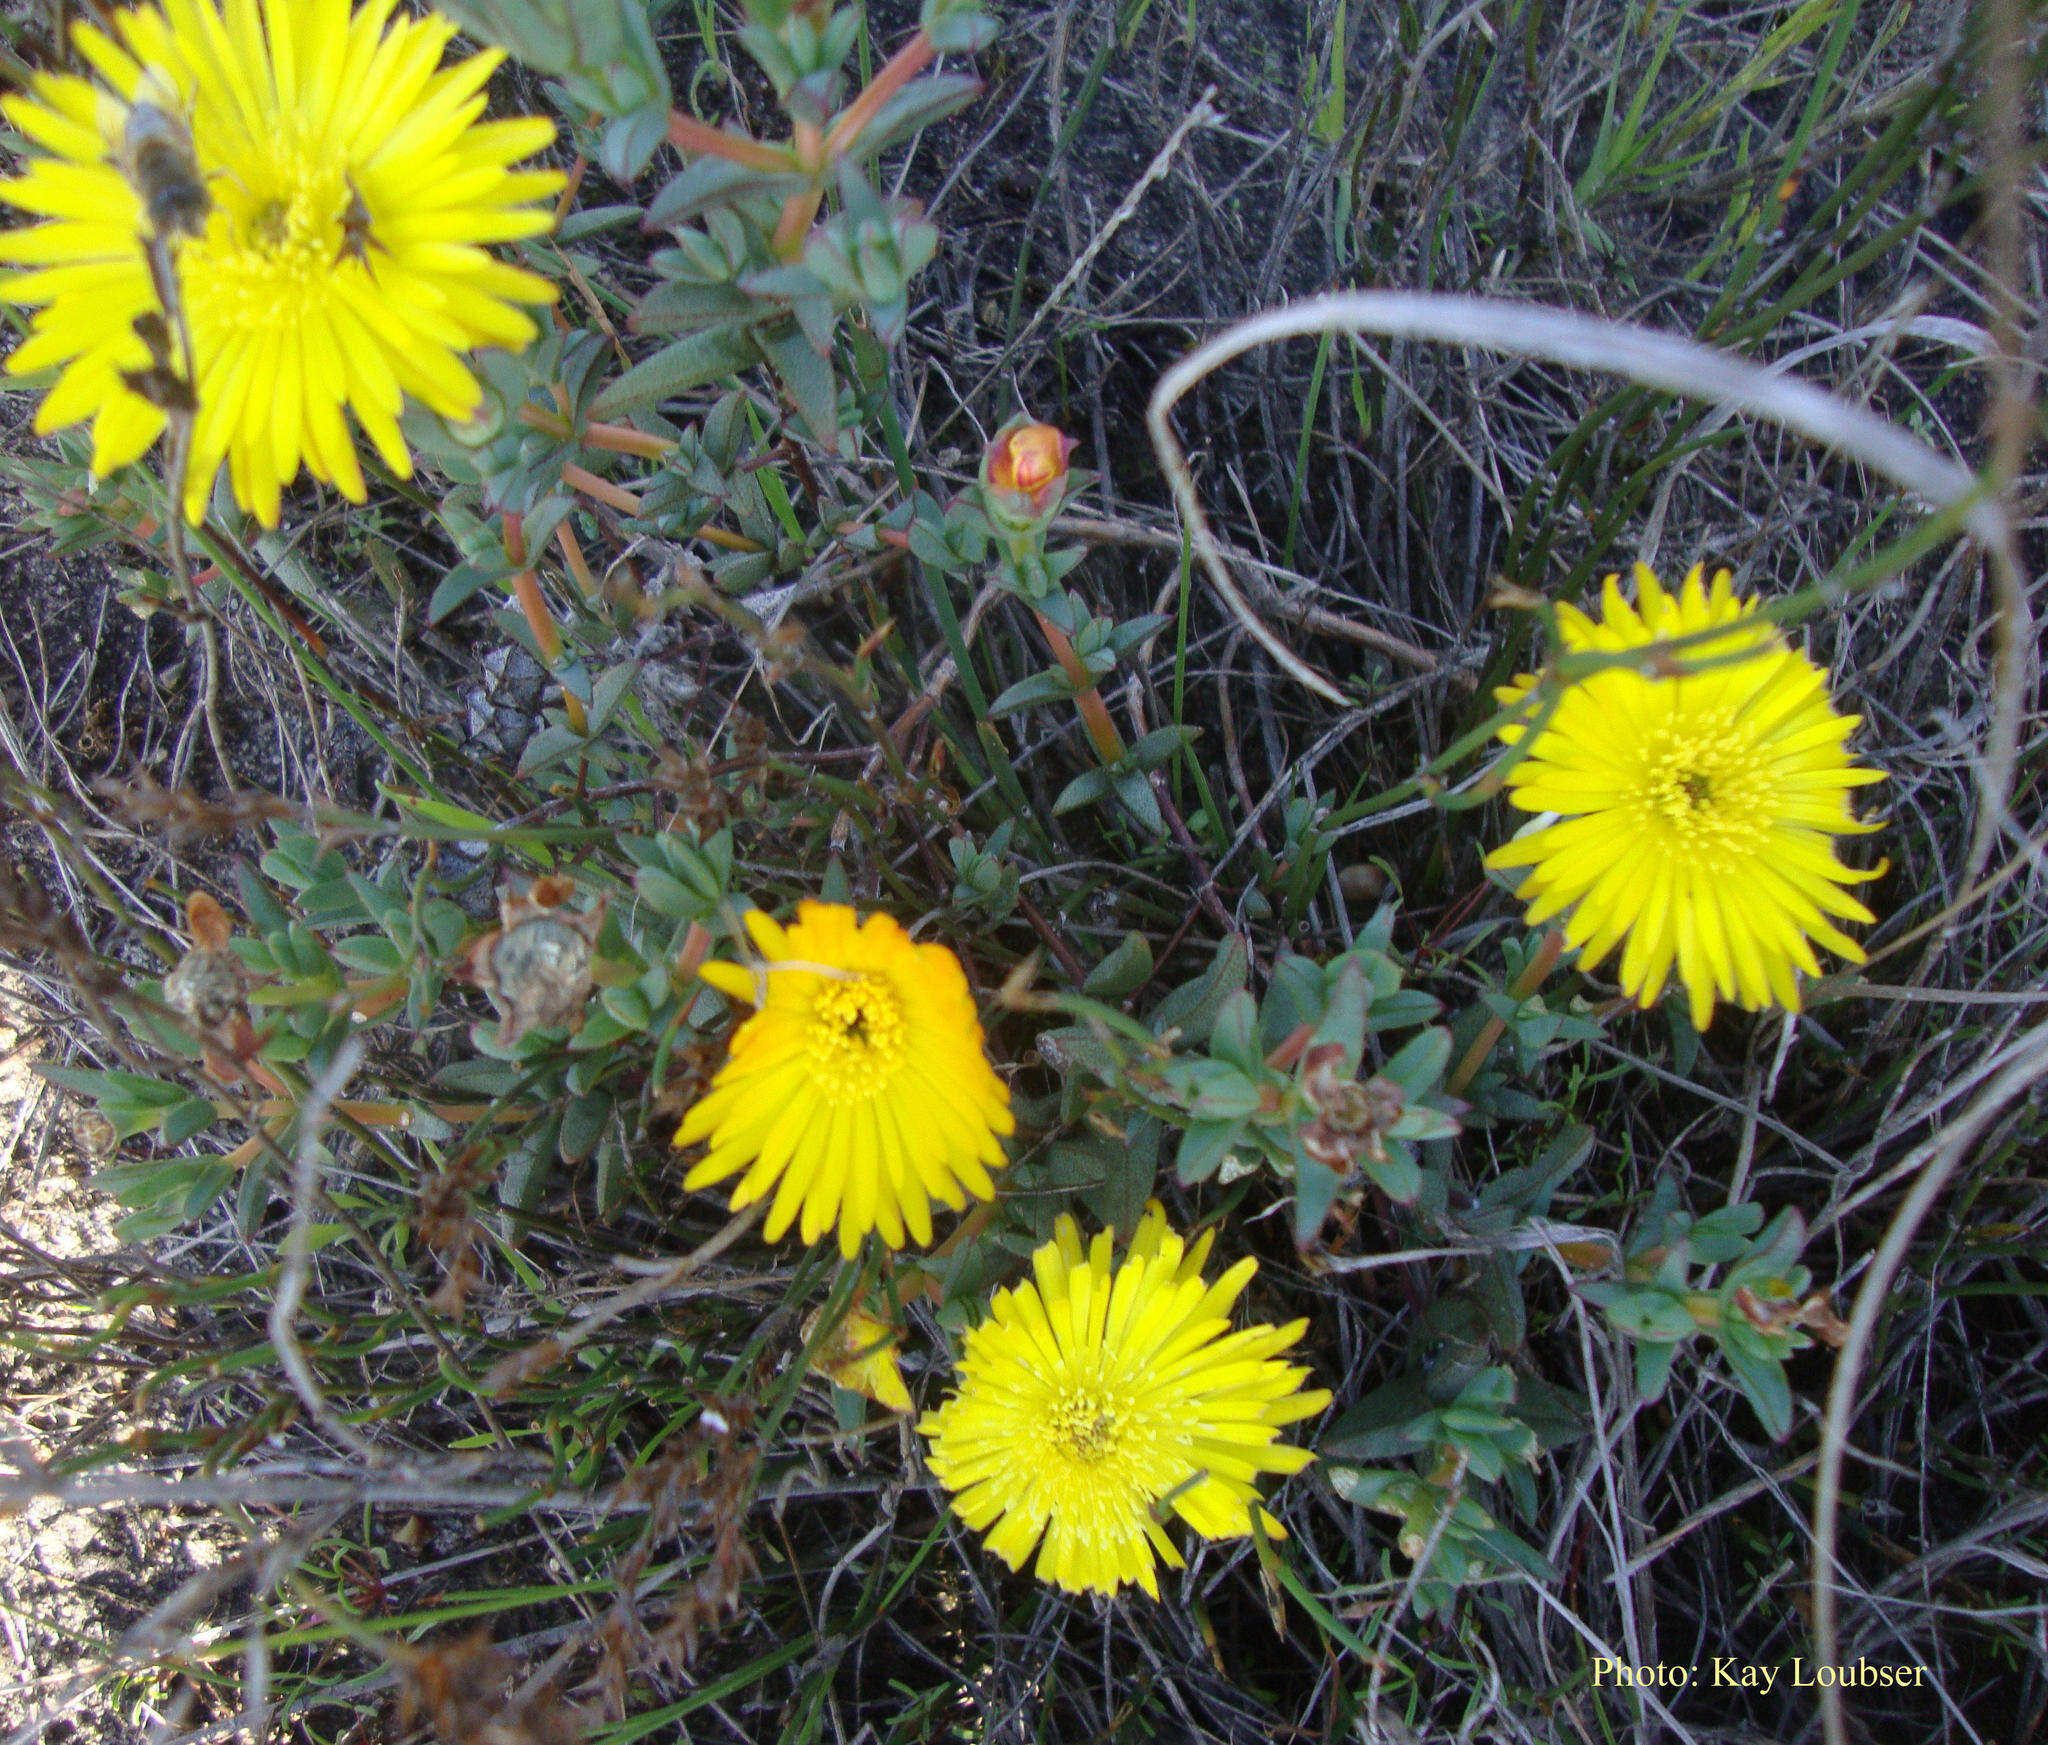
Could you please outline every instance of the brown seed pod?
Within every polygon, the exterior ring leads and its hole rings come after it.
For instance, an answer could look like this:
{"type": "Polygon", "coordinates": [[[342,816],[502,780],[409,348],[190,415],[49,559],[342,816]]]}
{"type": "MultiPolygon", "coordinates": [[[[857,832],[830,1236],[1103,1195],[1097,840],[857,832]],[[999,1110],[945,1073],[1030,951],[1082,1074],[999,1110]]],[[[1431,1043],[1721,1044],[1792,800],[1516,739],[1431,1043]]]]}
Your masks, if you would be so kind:
{"type": "MultiPolygon", "coordinates": [[[[768,723],[760,717],[746,710],[736,709],[730,715],[730,730],[735,758],[747,763],[758,763],[765,754],[769,741],[768,723]]],[[[800,632],[796,640],[801,641],[800,632]]]]}
{"type": "Polygon", "coordinates": [[[1361,1154],[1383,1163],[1387,1159],[1381,1133],[1400,1119],[1405,1107],[1401,1087],[1378,1075],[1362,1083],[1337,1076],[1344,1051],[1333,1043],[1310,1048],[1302,1057],[1301,1088],[1318,1117],[1300,1131],[1302,1149],[1318,1161],[1347,1175],[1357,1167],[1361,1154]]]}
{"type": "Polygon", "coordinates": [[[655,781],[677,797],[679,813],[706,836],[727,822],[729,809],[725,792],[717,785],[709,758],[700,751],[686,758],[671,748],[664,746],[658,749],[655,781]]]}
{"type": "Polygon", "coordinates": [[[500,927],[476,942],[468,954],[468,977],[482,988],[501,1017],[498,1041],[510,1045],[534,1028],[580,1029],[591,987],[594,947],[607,906],[603,900],[586,914],[562,907],[576,889],[569,879],[551,875],[538,878],[523,897],[500,896],[500,927]]]}
{"type": "Polygon", "coordinates": [[[96,1110],[79,1107],[72,1109],[70,1120],[72,1138],[86,1156],[96,1162],[113,1157],[120,1148],[120,1134],[115,1124],[96,1110]]]}
{"type": "Polygon", "coordinates": [[[204,891],[194,891],[184,906],[184,921],[193,934],[193,945],[164,980],[164,1004],[182,1018],[189,1018],[207,1034],[226,1031],[239,1014],[248,1017],[248,973],[242,969],[242,961],[226,945],[233,928],[227,924],[227,913],[204,891]]]}
{"type": "Polygon", "coordinates": [[[188,898],[186,914],[193,945],[164,981],[164,1004],[191,1023],[203,1047],[206,1071],[219,1083],[230,1086],[245,1078],[278,1095],[286,1095],[286,1087],[257,1055],[272,1032],[257,1032],[246,1004],[251,979],[238,957],[229,947],[233,926],[215,899],[201,891],[188,898]]]}
{"type": "Polygon", "coordinates": [[[1355,863],[1345,866],[1338,875],[1338,881],[1346,901],[1359,904],[1376,903],[1385,895],[1389,882],[1387,873],[1379,866],[1369,861],[1355,863]]]}
{"type": "Polygon", "coordinates": [[[186,915],[194,943],[164,981],[164,1002],[208,1035],[229,1029],[238,1013],[246,1017],[247,977],[240,960],[228,946],[232,928],[222,908],[212,897],[201,891],[188,899],[186,915]]]}

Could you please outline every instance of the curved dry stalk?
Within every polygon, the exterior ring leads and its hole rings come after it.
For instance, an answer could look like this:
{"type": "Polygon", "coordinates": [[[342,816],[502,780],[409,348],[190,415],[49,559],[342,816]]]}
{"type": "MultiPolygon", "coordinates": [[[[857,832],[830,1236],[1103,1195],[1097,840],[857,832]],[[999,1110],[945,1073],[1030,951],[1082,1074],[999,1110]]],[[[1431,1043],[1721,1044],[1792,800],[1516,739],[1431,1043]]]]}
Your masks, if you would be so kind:
{"type": "Polygon", "coordinates": [[[290,1232],[282,1251],[278,1282],[268,1319],[268,1334],[300,1402],[322,1430],[372,1466],[381,1463],[382,1452],[342,1421],[329,1402],[304,1355],[296,1333],[295,1319],[310,1279],[313,1208],[320,1189],[320,1135],[332,1105],[361,1063],[365,1047],[361,1036],[349,1036],[336,1051],[330,1064],[309,1089],[299,1108],[300,1135],[294,1155],[291,1183],[292,1216],[290,1232]]]}
{"type": "Polygon", "coordinates": [[[2010,520],[1974,473],[1896,425],[1804,381],[1692,340],[1578,313],[1483,298],[1374,290],[1326,295],[1250,317],[1192,352],[1160,379],[1147,408],[1148,431],[1207,578],[1232,612],[1282,669],[1315,694],[1344,707],[1352,700],[1305,663],[1254,613],[1223,563],[1168,416],[1174,406],[1199,380],[1243,353],[1280,340],[1341,331],[1480,348],[1621,375],[1645,386],[1692,397],[1771,421],[1871,467],[1938,510],[1951,511],[1984,548],[1999,584],[2001,649],[2028,651],[2002,662],[1981,775],[1980,817],[1995,820],[2010,789],[2033,641],[2024,593],[2009,584],[2020,573],[2010,520]]]}
{"type": "MultiPolygon", "coordinates": [[[[1822,1423],[1813,1511],[1814,1527],[1811,1570],[1812,1632],[1817,1666],[1836,1664],[1838,1632],[1834,1574],[1842,1468],[1855,1407],[1856,1386],[1895,1278],[1916,1232],[1979,1136],[2008,1102],[2030,1089],[2048,1069],[2048,1021],[2031,1028],[2005,1052],[2005,1064],[1956,1119],[1931,1138],[1908,1162],[1920,1164],[1922,1173],[1897,1210],[1864,1275],[1836,1361],[1822,1423]]],[[[1820,1688],[1821,1715],[1829,1745],[1844,1745],[1848,1736],[1838,1687],[1820,1688]]]]}

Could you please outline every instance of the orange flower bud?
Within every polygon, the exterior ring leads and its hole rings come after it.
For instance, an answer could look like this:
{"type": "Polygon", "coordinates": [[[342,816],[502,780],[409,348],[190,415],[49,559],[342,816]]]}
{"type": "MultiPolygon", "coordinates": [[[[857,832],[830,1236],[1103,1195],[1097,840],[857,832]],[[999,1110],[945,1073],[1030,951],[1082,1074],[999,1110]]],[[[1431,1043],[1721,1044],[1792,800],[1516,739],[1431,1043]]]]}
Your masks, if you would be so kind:
{"type": "Polygon", "coordinates": [[[1043,423],[1021,422],[998,433],[985,452],[983,475],[991,506],[1003,519],[1030,522],[1046,514],[1056,503],[1068,472],[1068,459],[1078,442],[1054,427],[1043,423]]]}
{"type": "Polygon", "coordinates": [[[1048,424],[1030,424],[1014,430],[995,444],[990,457],[990,483],[1001,488],[1035,493],[1067,471],[1066,458],[1075,441],[1048,424]]]}

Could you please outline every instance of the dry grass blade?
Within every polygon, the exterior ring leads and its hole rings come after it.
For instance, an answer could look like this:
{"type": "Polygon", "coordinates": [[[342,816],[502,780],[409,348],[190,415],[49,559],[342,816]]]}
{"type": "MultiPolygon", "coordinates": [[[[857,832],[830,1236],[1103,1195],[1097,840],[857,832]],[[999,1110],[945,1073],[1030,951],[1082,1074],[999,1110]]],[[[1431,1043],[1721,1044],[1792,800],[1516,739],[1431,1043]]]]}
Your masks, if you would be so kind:
{"type": "Polygon", "coordinates": [[[291,1231],[283,1250],[279,1280],[268,1323],[269,1333],[300,1401],[323,1430],[367,1462],[381,1458],[373,1445],[337,1417],[304,1355],[296,1334],[295,1319],[310,1278],[313,1211],[320,1184],[320,1133],[330,1107],[360,1065],[364,1051],[361,1039],[350,1036],[337,1050],[332,1061],[306,1094],[299,1111],[300,1136],[292,1164],[293,1213],[291,1231]]]}
{"type": "MultiPolygon", "coordinates": [[[[1914,1236],[1983,1131],[2010,1101],[2037,1085],[2048,1068],[2048,1022],[2031,1028],[2006,1053],[2006,1063],[1953,1122],[1944,1127],[1916,1153],[1922,1173],[1895,1213],[1864,1275],[1848,1324],[1848,1334],[1837,1357],[1823,1419],[1813,1510],[1814,1531],[1811,1558],[1814,1644],[1818,1666],[1836,1664],[1838,1626],[1836,1592],[1842,1470],[1856,1408],[1856,1390],[1892,1285],[1914,1236]]],[[[1838,1691],[1829,1686],[1822,1693],[1822,1711],[1830,1745],[1845,1745],[1848,1737],[1838,1691]]]]}
{"type": "MultiPolygon", "coordinates": [[[[1288,648],[1253,611],[1222,560],[1169,417],[1175,405],[1205,376],[1248,351],[1288,339],[1335,332],[1369,332],[1392,338],[1477,347],[1620,375],[1648,387],[1698,398],[1781,425],[1871,467],[1969,529],[2003,575],[2019,574],[2011,520],[1971,471],[1885,419],[1793,377],[1685,338],[1572,312],[1471,297],[1387,291],[1334,294],[1287,306],[1242,321],[1184,358],[1159,380],[1146,411],[1153,444],[1208,580],[1236,617],[1288,674],[1316,695],[1343,706],[1347,697],[1288,648]]],[[[2030,687],[2025,674],[2010,670],[2002,680],[1986,756],[1980,807],[1995,819],[2010,790],[2020,704],[2030,687]]],[[[2031,647],[2031,625],[2021,591],[2003,588],[2012,646],[2031,647]]]]}

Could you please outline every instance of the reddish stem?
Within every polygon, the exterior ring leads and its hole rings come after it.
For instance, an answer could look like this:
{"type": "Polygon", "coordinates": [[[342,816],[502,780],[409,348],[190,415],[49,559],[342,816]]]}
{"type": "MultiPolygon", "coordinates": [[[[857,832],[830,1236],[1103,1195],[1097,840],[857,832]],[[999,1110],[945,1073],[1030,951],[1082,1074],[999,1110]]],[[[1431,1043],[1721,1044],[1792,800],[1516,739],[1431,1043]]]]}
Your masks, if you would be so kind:
{"type": "Polygon", "coordinates": [[[823,130],[814,122],[799,118],[793,120],[790,148],[798,165],[805,173],[815,176],[825,165],[823,130]]]}
{"type": "MultiPolygon", "coordinates": [[[[1538,990],[1558,961],[1565,945],[1562,930],[1553,927],[1545,929],[1537,949],[1508,990],[1509,997],[1519,1005],[1538,990]]],[[[1451,1097],[1460,1095],[1483,1066],[1505,1032],[1507,1022],[1497,1017],[1489,1017],[1445,1082],[1444,1089],[1451,1097]]]]}
{"type": "Polygon", "coordinates": [[[1042,614],[1037,614],[1041,629],[1070,686],[1075,690],[1077,706],[1104,765],[1114,765],[1125,757],[1125,748],[1092,676],[1083,664],[1063,631],[1042,614]]]}
{"type": "Polygon", "coordinates": [[[936,52],[927,34],[920,29],[875,76],[865,90],[836,118],[823,139],[823,156],[828,163],[851,145],[893,95],[934,60],[936,52]]]}
{"type": "Polygon", "coordinates": [[[786,201],[771,240],[771,247],[778,259],[791,260],[801,253],[804,240],[821,204],[822,189],[815,187],[792,194],[786,201]]]}
{"type": "Polygon", "coordinates": [[[597,501],[628,515],[639,515],[640,499],[633,493],[595,474],[575,463],[564,463],[562,470],[563,482],[597,501]]]}
{"type": "Polygon", "coordinates": [[[521,404],[514,415],[521,423],[564,441],[575,440],[595,449],[647,459],[662,459],[676,447],[674,440],[624,425],[595,421],[587,422],[579,432],[565,410],[559,416],[551,415],[544,408],[529,401],[521,404]]]}
{"type": "Polygon", "coordinates": [[[695,536],[723,549],[750,554],[756,554],[768,549],[758,542],[743,535],[708,525],[697,530],[695,536]]]}
{"type": "Polygon", "coordinates": [[[584,427],[580,438],[594,448],[649,459],[663,458],[677,446],[674,440],[627,426],[600,422],[589,422],[584,427]]]}
{"type": "Polygon", "coordinates": [[[559,632],[541,592],[535,572],[529,567],[516,572],[511,579],[513,592],[545,663],[551,667],[559,660],[564,647],[559,632]]]}
{"type": "Polygon", "coordinates": [[[712,155],[751,168],[771,172],[790,172],[796,167],[787,148],[773,146],[709,126],[677,111],[671,110],[667,134],[668,141],[680,152],[712,155]]]}
{"type": "Polygon", "coordinates": [[[567,173],[564,187],[559,197],[555,211],[553,228],[558,230],[571,209],[588,167],[588,158],[579,152],[567,173]]]}
{"type": "Polygon", "coordinates": [[[597,601],[601,591],[599,583],[591,569],[569,518],[565,517],[557,526],[557,539],[561,546],[569,570],[587,599],[597,601]]]}

